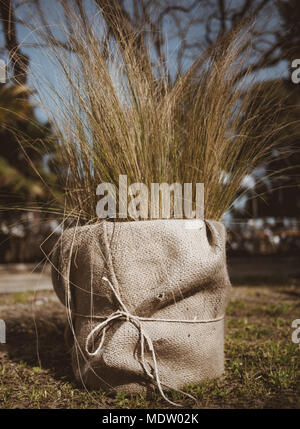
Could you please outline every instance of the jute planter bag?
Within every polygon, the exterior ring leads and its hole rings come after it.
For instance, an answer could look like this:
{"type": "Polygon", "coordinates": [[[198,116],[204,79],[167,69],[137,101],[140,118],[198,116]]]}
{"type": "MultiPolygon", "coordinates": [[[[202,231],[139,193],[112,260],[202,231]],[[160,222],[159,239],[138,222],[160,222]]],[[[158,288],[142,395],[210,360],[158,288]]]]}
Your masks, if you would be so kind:
{"type": "Polygon", "coordinates": [[[73,368],[76,378],[90,388],[100,388],[106,391],[121,391],[131,393],[144,391],[149,387],[157,386],[164,397],[164,390],[172,389],[179,390],[186,384],[220,376],[224,369],[224,314],[231,287],[227,272],[225,253],[225,228],[221,223],[212,221],[186,220],[154,220],[155,221],[107,222],[65,230],[52,256],[52,277],[54,288],[59,298],[66,305],[69,319],[67,339],[71,350],[73,368]]]}

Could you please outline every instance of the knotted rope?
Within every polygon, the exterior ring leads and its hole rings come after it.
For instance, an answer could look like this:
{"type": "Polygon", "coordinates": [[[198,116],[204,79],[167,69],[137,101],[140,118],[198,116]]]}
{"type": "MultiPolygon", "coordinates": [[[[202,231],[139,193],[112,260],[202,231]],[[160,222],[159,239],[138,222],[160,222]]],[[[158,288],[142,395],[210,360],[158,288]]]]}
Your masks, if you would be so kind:
{"type": "MultiPolygon", "coordinates": [[[[119,303],[120,309],[106,317],[93,315],[92,318],[102,319],[103,321],[96,325],[87,336],[85,344],[85,350],[88,356],[92,357],[97,355],[101,350],[103,346],[107,329],[113,321],[126,319],[125,320],[132,323],[137,329],[140,335],[140,349],[141,355],[140,362],[147,376],[156,384],[161,395],[164,399],[172,405],[181,406],[181,405],[173,402],[167,398],[163,390],[159,375],[158,365],[155,351],[152,340],[143,328],[141,322],[147,321],[156,322],[179,323],[200,323],[202,324],[216,322],[220,321],[224,319],[224,315],[217,318],[204,320],[197,320],[196,318],[192,320],[176,319],[150,318],[142,317],[131,314],[125,305],[120,296],[110,281],[106,277],[102,277],[103,281],[107,282],[119,303]],[[101,339],[99,344],[95,351],[90,351],[90,346],[94,336],[101,334],[101,339]],[[153,362],[153,369],[149,363],[145,361],[145,344],[147,345],[151,353],[153,362]],[[152,374],[147,367],[147,363],[153,371],[152,374]]],[[[179,392],[196,401],[196,398],[185,392],[172,388],[172,390],[179,392]]],[[[170,388],[168,385],[163,384],[165,387],[170,388]]],[[[92,316],[84,316],[88,318],[92,316]]]]}

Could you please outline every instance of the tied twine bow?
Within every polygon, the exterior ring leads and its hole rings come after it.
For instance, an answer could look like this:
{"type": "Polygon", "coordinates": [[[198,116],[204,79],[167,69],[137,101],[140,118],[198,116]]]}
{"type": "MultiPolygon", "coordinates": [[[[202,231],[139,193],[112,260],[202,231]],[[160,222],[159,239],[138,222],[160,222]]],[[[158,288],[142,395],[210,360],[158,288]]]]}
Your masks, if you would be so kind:
{"type": "MultiPolygon", "coordinates": [[[[224,315],[217,318],[205,320],[197,320],[196,318],[193,320],[152,318],[141,317],[131,314],[121,299],[121,298],[111,283],[106,277],[102,277],[103,280],[107,282],[119,303],[121,308],[107,317],[97,316],[92,316],[93,318],[106,319],[95,326],[87,336],[85,344],[85,350],[88,356],[92,357],[97,355],[101,350],[103,346],[107,329],[112,322],[119,319],[124,319],[127,321],[132,323],[137,329],[140,335],[140,351],[141,353],[140,362],[147,376],[156,384],[161,395],[166,401],[175,406],[181,406],[181,405],[173,402],[167,398],[163,390],[159,375],[158,365],[155,351],[152,340],[143,328],[141,322],[146,321],[185,323],[211,323],[220,321],[224,319],[224,315]],[[90,345],[95,335],[97,335],[101,333],[101,339],[99,344],[95,351],[90,351],[90,345]],[[147,346],[151,353],[153,362],[153,369],[149,363],[145,361],[145,343],[147,346]],[[152,369],[152,373],[147,367],[147,364],[152,369]]],[[[183,391],[172,388],[171,389],[184,395],[196,401],[195,397],[183,391]]],[[[164,386],[170,389],[170,387],[164,384],[164,386]]]]}

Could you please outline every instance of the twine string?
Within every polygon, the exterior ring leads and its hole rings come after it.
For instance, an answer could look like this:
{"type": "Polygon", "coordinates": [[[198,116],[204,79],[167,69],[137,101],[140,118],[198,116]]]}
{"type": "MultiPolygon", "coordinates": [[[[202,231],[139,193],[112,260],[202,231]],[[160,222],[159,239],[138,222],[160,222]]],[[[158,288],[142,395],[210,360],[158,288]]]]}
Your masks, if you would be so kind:
{"type": "Polygon", "coordinates": [[[156,354],[152,340],[142,326],[142,321],[177,323],[202,323],[200,324],[216,322],[220,321],[224,319],[224,315],[217,318],[202,320],[195,319],[191,320],[179,319],[149,318],[137,316],[130,313],[120,296],[112,284],[106,277],[102,277],[103,281],[107,282],[119,303],[121,309],[119,309],[107,317],[94,315],[91,317],[104,320],[98,324],[91,330],[86,339],[85,346],[85,350],[88,356],[93,357],[99,353],[103,347],[107,329],[111,323],[117,320],[125,320],[132,323],[138,330],[140,335],[140,363],[146,374],[157,386],[162,397],[169,403],[176,406],[181,406],[181,405],[171,401],[166,396],[163,390],[163,385],[196,401],[196,398],[186,392],[172,388],[162,383],[160,379],[156,354]],[[152,355],[153,365],[152,372],[147,368],[152,366],[145,360],[145,346],[147,346],[152,355]],[[95,351],[91,351],[91,344],[95,336],[101,334],[101,338],[98,346],[95,351]]]}

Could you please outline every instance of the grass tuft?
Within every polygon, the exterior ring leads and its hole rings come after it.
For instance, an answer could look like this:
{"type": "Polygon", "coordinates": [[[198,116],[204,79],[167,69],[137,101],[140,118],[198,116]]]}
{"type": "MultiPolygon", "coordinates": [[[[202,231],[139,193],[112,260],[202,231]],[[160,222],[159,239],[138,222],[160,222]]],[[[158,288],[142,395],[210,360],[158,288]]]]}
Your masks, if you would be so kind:
{"type": "MultiPolygon", "coordinates": [[[[127,37],[115,22],[115,41],[108,45],[99,34],[100,18],[95,16],[94,25],[87,26],[70,8],[68,15],[73,24],[69,51],[61,50],[49,42],[57,70],[60,69],[62,82],[60,89],[49,88],[55,102],[53,119],[60,144],[52,164],[56,166],[65,194],[62,210],[67,216],[79,218],[82,223],[95,222],[97,201],[96,188],[101,182],[109,182],[115,186],[118,201],[119,175],[127,175],[129,185],[137,182],[145,184],[151,190],[150,183],[205,183],[204,217],[219,220],[237,197],[243,178],[259,165],[266,162],[273,146],[277,143],[275,136],[278,107],[274,101],[273,88],[256,82],[247,70],[247,62],[251,53],[247,28],[237,28],[204,53],[182,74],[172,80],[167,66],[156,61],[150,48],[145,42],[145,49],[137,49],[137,37],[127,37]],[[261,120],[263,110],[264,124],[261,120]]],[[[195,209],[195,191],[192,201],[195,209]]],[[[139,41],[145,36],[139,33],[139,41]]],[[[150,208],[147,215],[151,218],[150,208]]]]}

